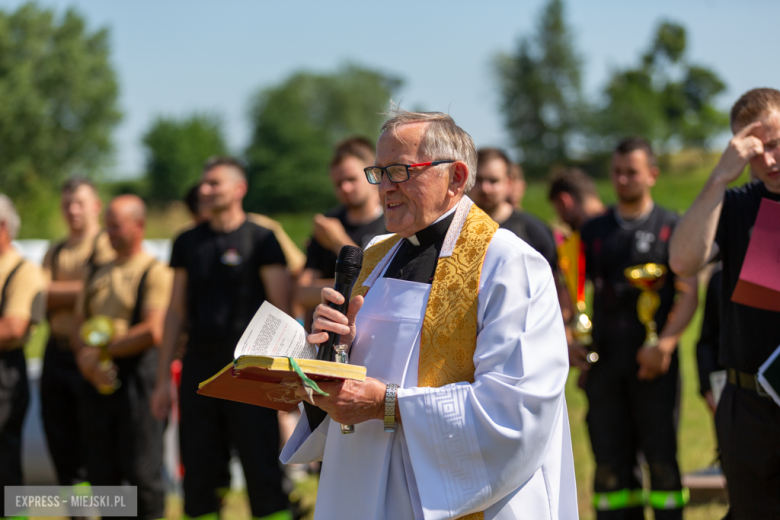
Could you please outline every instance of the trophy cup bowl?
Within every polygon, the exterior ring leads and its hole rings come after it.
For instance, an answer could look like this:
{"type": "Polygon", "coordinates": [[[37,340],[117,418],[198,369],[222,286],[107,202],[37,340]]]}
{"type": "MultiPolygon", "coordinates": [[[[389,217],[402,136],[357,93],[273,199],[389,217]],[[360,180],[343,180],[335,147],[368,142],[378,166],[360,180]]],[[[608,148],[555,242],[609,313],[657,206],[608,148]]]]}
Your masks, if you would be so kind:
{"type": "Polygon", "coordinates": [[[662,265],[654,263],[648,263],[626,268],[623,273],[631,285],[641,290],[637,303],[637,312],[639,320],[646,328],[646,336],[643,347],[652,347],[658,345],[658,338],[654,316],[660,305],[660,297],[657,291],[664,282],[668,269],[662,265]]]}
{"type": "Polygon", "coordinates": [[[96,315],[86,320],[82,325],[79,331],[81,338],[85,345],[100,349],[100,360],[99,369],[105,373],[112,382],[109,384],[101,384],[96,386],[97,390],[104,395],[109,395],[113,393],[121,386],[121,382],[117,377],[117,370],[109,353],[107,348],[114,336],[115,332],[113,321],[110,317],[102,315],[96,315]]]}

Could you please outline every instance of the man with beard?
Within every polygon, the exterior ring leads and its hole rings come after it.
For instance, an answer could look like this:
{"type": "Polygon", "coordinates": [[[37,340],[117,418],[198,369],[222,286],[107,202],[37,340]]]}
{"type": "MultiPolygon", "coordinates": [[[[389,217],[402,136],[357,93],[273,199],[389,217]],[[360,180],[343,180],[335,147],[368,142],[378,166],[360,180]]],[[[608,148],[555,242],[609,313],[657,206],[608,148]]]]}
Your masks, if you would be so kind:
{"type": "MultiPolygon", "coordinates": [[[[516,210],[510,200],[516,192],[513,188],[517,183],[524,183],[523,178],[514,179],[510,178],[510,169],[513,165],[505,153],[498,148],[483,148],[478,151],[476,182],[469,195],[478,207],[484,211],[503,228],[511,231],[530,245],[545,257],[554,273],[558,273],[557,256],[554,239],[550,230],[538,219],[523,211],[516,210]]],[[[518,207],[522,202],[522,194],[517,201],[518,207]]]]}
{"type": "Polygon", "coordinates": [[[306,310],[307,322],[313,308],[321,302],[320,290],[324,287],[332,287],[334,283],[336,259],[343,245],[356,245],[364,249],[374,237],[386,232],[377,188],[369,184],[362,169],[374,162],[374,147],[367,139],[360,137],[352,137],[340,143],[336,148],[330,164],[330,177],[334,187],[334,192],[341,205],[323,215],[319,214],[314,217],[314,231],[307,249],[307,258],[305,268],[298,281],[297,300],[306,310]]]}
{"type": "Polygon", "coordinates": [[[183,360],[180,399],[180,443],[184,474],[184,513],[190,517],[218,517],[221,506],[220,488],[224,485],[224,471],[229,453],[227,446],[234,446],[242,463],[253,517],[279,520],[290,518],[287,508],[287,497],[282,488],[282,472],[278,462],[279,431],[277,411],[236,402],[220,400],[197,395],[198,385],[231,362],[236,344],[258,308],[266,300],[284,312],[290,313],[290,285],[284,254],[273,233],[249,220],[241,205],[248,188],[245,173],[240,162],[232,158],[218,157],[207,161],[200,182],[200,200],[209,216],[207,221],[180,235],[174,243],[171,255],[174,278],[170,303],[166,316],[155,390],[151,402],[153,413],[159,418],[166,418],[170,404],[170,365],[180,335],[186,323],[188,340],[183,360]]]}
{"type": "Polygon", "coordinates": [[[115,253],[110,244],[107,234],[101,230],[99,219],[102,205],[94,185],[86,179],[77,177],[66,181],[61,191],[61,209],[69,231],[67,238],[54,244],[47,253],[43,261],[44,272],[49,280],[47,306],[50,331],[40,382],[42,420],[49,450],[55,467],[59,484],[64,486],[78,483],[86,479],[85,451],[78,448],[84,445],[84,438],[79,419],[79,402],[83,389],[83,379],[77,368],[70,340],[74,324],[75,303],[84,286],[84,279],[101,266],[114,259],[115,253]]]}
{"type": "MultiPolygon", "coordinates": [[[[780,409],[766,393],[756,377],[757,370],[780,344],[780,313],[733,302],[731,298],[737,284],[762,200],[780,202],[780,91],[768,87],[748,91],[732,107],[730,118],[731,129],[734,135],[698,197],[686,213],[672,239],[670,263],[676,273],[694,276],[706,263],[719,256],[723,262],[720,298],[720,341],[719,362],[727,368],[728,380],[718,404],[715,419],[722,464],[728,485],[730,508],[729,519],[780,518],[780,409]],[[748,166],[757,180],[740,187],[727,188],[748,166]]],[[[761,244],[765,247],[777,247],[777,244],[761,244]]]]}
{"type": "Polygon", "coordinates": [[[584,225],[582,235],[586,258],[586,274],[594,283],[593,316],[593,344],[600,357],[590,370],[585,389],[589,401],[588,426],[596,463],[594,503],[599,519],[642,519],[646,503],[653,508],[657,520],[682,519],[682,510],[688,495],[682,487],[678,462],[674,411],[679,387],[678,340],[697,308],[696,277],[677,278],[670,272],[656,288],[661,303],[653,316],[659,332],[657,344],[647,343],[646,327],[638,319],[637,306],[640,290],[631,285],[624,274],[625,268],[653,262],[668,268],[668,242],[678,219],[676,215],[654,204],[651,192],[659,173],[651,147],[643,138],[629,138],[618,144],[612,157],[610,177],[618,199],[617,205],[584,225]],[[645,454],[649,470],[652,491],[645,493],[633,471],[636,461],[636,448],[645,454]]]}

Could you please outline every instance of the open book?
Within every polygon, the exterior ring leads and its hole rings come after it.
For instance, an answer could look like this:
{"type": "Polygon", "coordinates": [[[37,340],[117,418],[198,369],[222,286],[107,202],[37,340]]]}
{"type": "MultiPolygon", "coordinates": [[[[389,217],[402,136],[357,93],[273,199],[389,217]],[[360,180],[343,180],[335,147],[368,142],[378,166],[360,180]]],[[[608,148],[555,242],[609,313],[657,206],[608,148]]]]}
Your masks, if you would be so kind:
{"type": "Polygon", "coordinates": [[[260,307],[242,336],[234,351],[234,361],[209,379],[199,384],[199,394],[286,411],[293,409],[302,399],[295,397],[295,389],[302,384],[300,376],[295,372],[288,358],[293,358],[302,371],[315,382],[351,379],[362,381],[366,378],[366,367],[316,360],[316,347],[306,342],[306,332],[298,322],[266,301],[260,307]]]}

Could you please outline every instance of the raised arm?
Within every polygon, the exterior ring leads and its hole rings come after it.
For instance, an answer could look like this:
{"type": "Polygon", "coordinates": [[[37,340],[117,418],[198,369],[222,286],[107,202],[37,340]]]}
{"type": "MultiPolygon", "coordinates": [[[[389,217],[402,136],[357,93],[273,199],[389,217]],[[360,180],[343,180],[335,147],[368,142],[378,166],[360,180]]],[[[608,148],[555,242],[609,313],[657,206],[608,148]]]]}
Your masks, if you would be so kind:
{"type": "Polygon", "coordinates": [[[669,265],[676,274],[686,277],[695,275],[700,269],[718,253],[719,249],[714,241],[725,192],[729,183],[737,179],[752,158],[764,152],[762,141],[751,134],[762,125],[759,121],[748,125],[735,134],[701,192],[677,226],[670,243],[670,256],[669,265]]]}

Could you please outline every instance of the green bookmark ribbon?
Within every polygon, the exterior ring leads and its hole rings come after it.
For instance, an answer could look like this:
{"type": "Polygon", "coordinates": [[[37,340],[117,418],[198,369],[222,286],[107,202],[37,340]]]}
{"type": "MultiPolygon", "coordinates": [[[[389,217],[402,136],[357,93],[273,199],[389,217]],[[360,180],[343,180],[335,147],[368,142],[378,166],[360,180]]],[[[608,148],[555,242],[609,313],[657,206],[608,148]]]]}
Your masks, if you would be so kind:
{"type": "Polygon", "coordinates": [[[288,357],[289,362],[293,369],[301,379],[310,401],[311,401],[313,396],[313,391],[320,395],[329,396],[329,393],[323,391],[318,387],[317,383],[308,377],[302,370],[297,363],[294,358],[288,357]]]}

